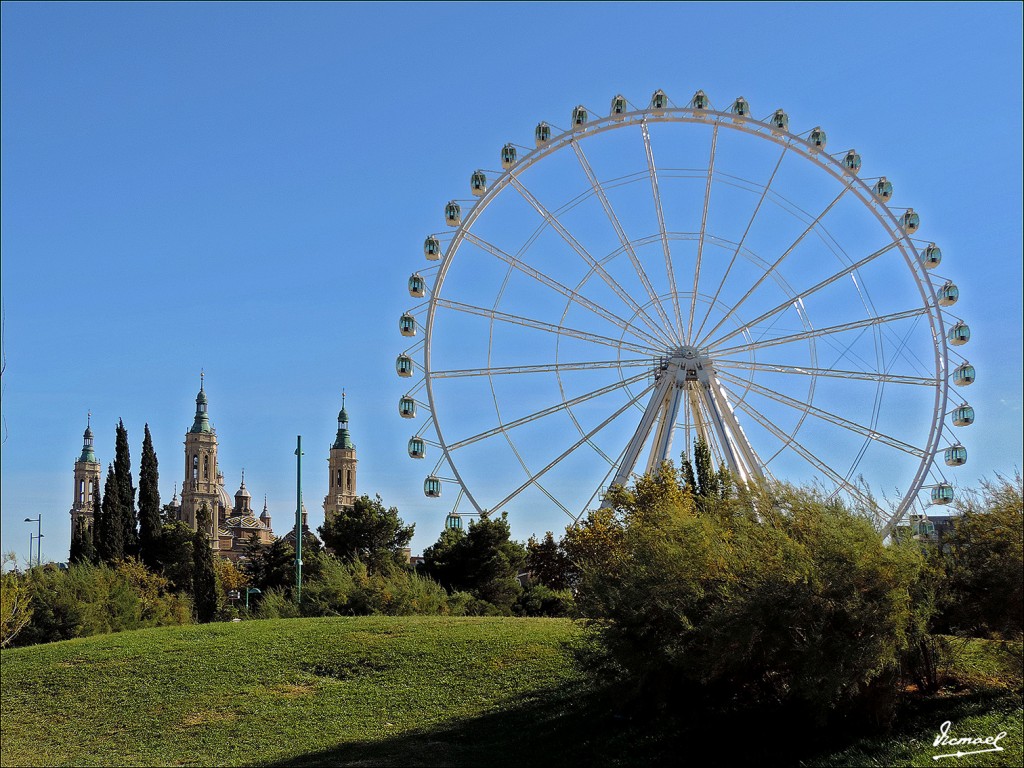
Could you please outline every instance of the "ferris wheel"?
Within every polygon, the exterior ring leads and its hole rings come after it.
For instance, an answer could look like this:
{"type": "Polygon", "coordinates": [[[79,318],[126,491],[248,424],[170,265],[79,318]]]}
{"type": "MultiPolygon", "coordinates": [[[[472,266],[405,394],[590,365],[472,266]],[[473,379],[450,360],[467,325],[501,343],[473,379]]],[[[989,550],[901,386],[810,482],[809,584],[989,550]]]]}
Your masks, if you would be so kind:
{"type": "Polygon", "coordinates": [[[936,274],[943,256],[936,243],[915,238],[921,223],[918,212],[890,206],[895,186],[884,176],[864,178],[856,150],[829,151],[822,127],[795,134],[781,108],[758,120],[743,97],[719,111],[700,90],[682,107],[658,90],[642,108],[618,94],[603,117],[581,105],[573,109],[566,129],[544,121],[536,125],[533,148],[507,143],[500,150],[500,166],[471,173],[468,200],[453,199],[444,206],[445,230],[429,235],[423,244],[427,266],[409,276],[408,294],[419,301],[401,316],[398,329],[411,345],[397,357],[396,372],[413,383],[399,401],[399,415],[419,423],[408,443],[409,457],[432,464],[424,482],[425,496],[456,498],[447,525],[460,526],[460,516],[492,510],[548,520],[553,511],[573,521],[601,504],[606,490],[689,452],[699,436],[739,481],[773,479],[813,484],[864,504],[889,503],[882,515],[886,534],[906,513],[954,499],[944,468],[965,464],[968,454],[954,432],[974,422],[974,410],[957,392],[974,381],[977,372],[958,351],[970,340],[970,327],[952,312],[960,294],[954,282],[936,274]]]}

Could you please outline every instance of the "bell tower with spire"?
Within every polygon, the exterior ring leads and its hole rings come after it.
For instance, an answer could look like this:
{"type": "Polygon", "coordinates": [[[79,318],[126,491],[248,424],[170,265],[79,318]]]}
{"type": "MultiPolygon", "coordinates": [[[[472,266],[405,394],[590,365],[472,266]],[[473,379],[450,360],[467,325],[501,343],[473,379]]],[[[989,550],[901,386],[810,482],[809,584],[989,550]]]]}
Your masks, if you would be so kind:
{"type": "Polygon", "coordinates": [[[85,528],[92,529],[94,518],[94,495],[100,484],[101,466],[96,457],[94,450],[94,440],[91,428],[91,411],[87,419],[87,427],[84,433],[84,442],[81,454],[74,464],[74,487],[73,504],[70,511],[72,539],[80,519],[85,528]]]}
{"type": "Polygon", "coordinates": [[[217,535],[219,495],[217,477],[217,437],[208,417],[208,401],[204,386],[204,373],[201,373],[201,387],[196,399],[196,411],[192,428],[185,434],[185,478],[182,486],[180,519],[196,530],[198,512],[205,503],[209,513],[208,532],[211,538],[211,545],[215,550],[219,549],[219,539],[217,535]]]}
{"type": "Polygon", "coordinates": [[[329,521],[344,508],[353,506],[356,498],[356,475],[357,465],[356,450],[349,433],[348,415],[345,404],[345,395],[343,391],[342,407],[338,417],[338,428],[336,438],[329,452],[329,491],[324,500],[325,521],[329,521]]]}

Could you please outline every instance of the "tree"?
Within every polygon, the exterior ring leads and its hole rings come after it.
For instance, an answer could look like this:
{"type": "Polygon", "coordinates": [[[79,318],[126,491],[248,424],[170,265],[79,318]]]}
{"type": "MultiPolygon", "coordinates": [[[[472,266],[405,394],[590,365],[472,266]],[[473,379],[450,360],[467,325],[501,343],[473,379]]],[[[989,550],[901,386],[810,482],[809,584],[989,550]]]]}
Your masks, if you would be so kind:
{"type": "Polygon", "coordinates": [[[946,576],[945,590],[940,591],[941,613],[941,629],[978,635],[998,636],[1007,639],[1020,638],[1024,630],[1024,486],[1019,472],[1013,479],[998,477],[996,481],[983,481],[980,492],[966,494],[959,504],[961,515],[953,521],[952,530],[942,538],[942,560],[946,576]]]}
{"type": "Polygon", "coordinates": [[[92,505],[93,515],[93,519],[91,528],[89,532],[89,540],[90,562],[94,564],[99,564],[100,560],[100,556],[97,542],[102,538],[100,534],[100,525],[102,521],[101,504],[101,495],[98,481],[93,488],[93,501],[92,505]]]}
{"type": "Polygon", "coordinates": [[[542,541],[538,542],[535,537],[530,537],[527,544],[526,568],[531,574],[533,580],[551,589],[560,590],[569,587],[573,569],[569,558],[560,544],[554,540],[553,532],[548,531],[542,541]]]}
{"type": "Polygon", "coordinates": [[[69,564],[88,563],[94,563],[96,559],[96,553],[94,548],[92,531],[86,523],[84,516],[78,516],[73,533],[69,555],[69,564]]]}
{"type": "Polygon", "coordinates": [[[158,551],[158,540],[162,532],[159,487],[158,460],[154,450],[148,424],[146,424],[140,466],[139,489],[139,536],[140,558],[145,565],[155,571],[159,568],[158,551]]]}
{"type": "MultiPolygon", "coordinates": [[[[295,582],[295,551],[293,539],[280,538],[267,545],[262,545],[254,534],[246,545],[246,558],[242,564],[242,570],[250,578],[252,585],[264,591],[271,589],[279,589],[290,594],[295,582]]],[[[304,584],[309,580],[318,576],[324,557],[329,557],[324,551],[320,541],[312,532],[305,530],[303,538],[303,566],[302,571],[304,584]]]]}
{"type": "Polygon", "coordinates": [[[492,517],[485,513],[477,520],[470,523],[466,534],[443,532],[438,542],[424,552],[425,571],[449,589],[466,591],[476,598],[491,604],[504,614],[508,614],[522,592],[522,588],[517,578],[526,561],[526,549],[519,543],[512,540],[506,512],[499,517],[492,517]]]}
{"type": "Polygon", "coordinates": [[[450,590],[458,590],[467,581],[462,560],[461,547],[466,534],[463,529],[446,527],[440,535],[438,541],[424,550],[422,569],[431,577],[450,590]]]}
{"type": "Polygon", "coordinates": [[[0,613],[0,648],[8,646],[32,619],[31,593],[25,575],[13,568],[16,564],[16,556],[13,551],[4,555],[0,564],[0,613]],[[3,570],[7,565],[12,565],[12,570],[3,570]]]}
{"type": "Polygon", "coordinates": [[[289,589],[294,586],[295,576],[295,567],[294,563],[295,553],[294,547],[282,538],[277,539],[268,545],[262,545],[254,535],[247,544],[246,559],[243,569],[250,578],[252,585],[265,592],[271,589],[289,589]]]}
{"type": "Polygon", "coordinates": [[[367,494],[355,499],[353,506],[344,508],[318,528],[325,546],[344,562],[351,562],[358,559],[365,563],[371,572],[379,571],[399,562],[402,548],[406,547],[413,537],[415,525],[406,526],[400,517],[396,507],[385,508],[379,495],[372,499],[367,494]]]}
{"type": "Polygon", "coordinates": [[[192,591],[194,608],[198,622],[205,623],[213,620],[216,616],[218,608],[218,592],[216,575],[210,543],[206,532],[211,520],[211,513],[205,502],[197,512],[197,529],[193,535],[193,586],[192,591]]]}
{"type": "Polygon", "coordinates": [[[97,531],[100,536],[95,540],[98,559],[102,562],[111,563],[124,558],[124,529],[121,523],[122,517],[120,509],[120,496],[117,491],[117,485],[113,465],[109,463],[107,476],[104,484],[102,506],[100,512],[100,524],[97,531]]]}
{"type": "Polygon", "coordinates": [[[170,519],[163,524],[155,546],[154,558],[157,564],[155,568],[169,581],[175,591],[191,595],[193,590],[194,556],[193,538],[194,534],[189,525],[181,521],[170,519]]]}
{"type": "Polygon", "coordinates": [[[139,542],[135,509],[135,489],[132,483],[128,435],[121,419],[116,429],[114,469],[115,484],[119,501],[117,511],[118,515],[116,519],[121,531],[123,553],[124,557],[138,556],[139,542]]]}

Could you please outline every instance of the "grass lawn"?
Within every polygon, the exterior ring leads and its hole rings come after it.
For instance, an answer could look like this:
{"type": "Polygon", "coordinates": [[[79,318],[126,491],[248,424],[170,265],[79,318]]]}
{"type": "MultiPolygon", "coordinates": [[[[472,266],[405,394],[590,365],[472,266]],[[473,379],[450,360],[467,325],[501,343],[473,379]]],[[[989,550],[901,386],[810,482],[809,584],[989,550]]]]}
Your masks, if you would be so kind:
{"type": "MultiPolygon", "coordinates": [[[[4,765],[243,765],[286,761],[353,744],[352,761],[372,760],[372,745],[399,734],[527,703],[540,692],[563,685],[572,675],[560,645],[573,631],[569,620],[464,619],[365,617],[260,621],[144,630],[3,651],[0,669],[2,700],[0,756],[4,765]]],[[[443,744],[415,757],[420,765],[443,763],[443,744]]]]}
{"type": "Polygon", "coordinates": [[[970,684],[915,703],[893,733],[883,738],[833,738],[824,751],[787,736],[773,740],[750,723],[732,721],[719,733],[684,721],[647,719],[609,691],[594,690],[579,679],[564,648],[577,632],[569,620],[495,618],[365,617],[261,621],[145,630],[4,651],[0,655],[0,764],[5,765],[325,765],[398,766],[659,765],[716,754],[722,763],[773,765],[1021,765],[1022,755],[1020,673],[1011,655],[978,640],[965,645],[957,657],[958,677],[970,684]],[[952,720],[954,736],[984,736],[1006,731],[1003,753],[934,761],[933,740],[943,720],[952,720]]]}

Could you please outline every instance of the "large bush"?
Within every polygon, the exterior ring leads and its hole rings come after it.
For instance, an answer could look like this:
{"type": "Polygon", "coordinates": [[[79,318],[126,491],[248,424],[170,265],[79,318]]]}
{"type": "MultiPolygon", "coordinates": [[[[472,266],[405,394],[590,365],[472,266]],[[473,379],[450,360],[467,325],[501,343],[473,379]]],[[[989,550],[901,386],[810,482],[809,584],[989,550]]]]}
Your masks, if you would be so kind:
{"type": "Polygon", "coordinates": [[[303,581],[301,608],[296,608],[292,591],[277,586],[265,590],[259,601],[257,615],[262,618],[284,618],[298,616],[370,615],[433,615],[453,613],[448,596],[440,585],[408,568],[392,565],[381,570],[371,571],[359,560],[345,563],[324,551],[310,556],[313,575],[303,581]]]}
{"type": "Polygon", "coordinates": [[[109,565],[75,564],[64,570],[52,564],[34,568],[21,575],[30,597],[31,619],[14,641],[14,645],[26,645],[147,627],[189,623],[191,619],[191,606],[188,600],[170,592],[167,580],[148,571],[138,561],[131,560],[109,565]]]}
{"type": "Polygon", "coordinates": [[[872,699],[876,716],[887,714],[876,698],[878,691],[891,692],[902,654],[919,622],[911,596],[921,565],[921,557],[911,546],[884,546],[869,521],[812,491],[776,485],[696,500],[685,474],[666,464],[657,474],[640,479],[632,489],[615,488],[609,497],[610,509],[593,514],[575,537],[576,543],[600,541],[603,547],[569,546],[582,560],[577,602],[580,613],[589,619],[598,652],[589,662],[596,667],[613,670],[630,680],[648,701],[687,700],[724,708],[776,705],[819,714],[872,699]]]}
{"type": "Polygon", "coordinates": [[[1024,492],[1021,475],[1017,474],[1013,479],[999,477],[995,482],[983,481],[980,491],[966,493],[958,504],[961,515],[953,520],[952,529],[943,536],[940,556],[945,578],[938,598],[942,609],[938,625],[943,631],[1000,638],[1019,639],[1024,633],[1024,492]]]}

